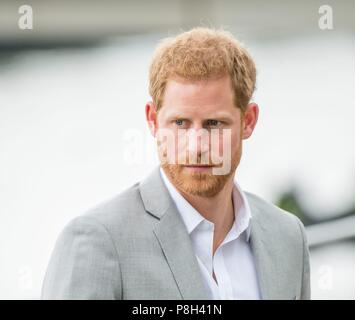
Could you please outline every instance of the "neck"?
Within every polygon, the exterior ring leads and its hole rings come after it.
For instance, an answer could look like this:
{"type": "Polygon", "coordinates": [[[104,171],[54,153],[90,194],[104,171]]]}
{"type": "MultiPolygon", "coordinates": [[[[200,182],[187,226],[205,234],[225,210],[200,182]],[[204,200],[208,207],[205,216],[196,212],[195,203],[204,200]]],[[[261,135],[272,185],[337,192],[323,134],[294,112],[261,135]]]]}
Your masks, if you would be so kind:
{"type": "Polygon", "coordinates": [[[232,192],[234,184],[234,175],[232,175],[223,188],[219,193],[212,197],[204,197],[191,195],[180,191],[183,196],[203,217],[211,222],[215,224],[215,232],[220,233],[218,232],[224,233],[229,231],[234,221],[234,211],[232,197],[232,192]]]}

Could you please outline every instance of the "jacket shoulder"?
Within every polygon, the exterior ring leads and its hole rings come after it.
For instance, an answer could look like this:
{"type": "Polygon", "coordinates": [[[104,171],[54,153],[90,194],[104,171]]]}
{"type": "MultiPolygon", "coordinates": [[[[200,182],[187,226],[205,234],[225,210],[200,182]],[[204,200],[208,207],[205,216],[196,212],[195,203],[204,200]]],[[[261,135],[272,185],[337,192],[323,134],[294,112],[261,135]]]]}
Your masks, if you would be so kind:
{"type": "Polygon", "coordinates": [[[287,234],[291,235],[293,234],[299,238],[300,232],[303,233],[304,228],[303,224],[299,218],[294,214],[289,212],[262,198],[261,197],[250,192],[245,192],[252,212],[252,216],[254,216],[259,220],[261,224],[282,234],[287,234]]]}
{"type": "Polygon", "coordinates": [[[139,189],[139,181],[128,188],[119,193],[118,194],[107,199],[90,208],[77,217],[75,219],[87,218],[91,218],[104,226],[109,230],[126,229],[127,231],[137,225],[141,221],[149,217],[144,213],[146,213],[139,189]]]}

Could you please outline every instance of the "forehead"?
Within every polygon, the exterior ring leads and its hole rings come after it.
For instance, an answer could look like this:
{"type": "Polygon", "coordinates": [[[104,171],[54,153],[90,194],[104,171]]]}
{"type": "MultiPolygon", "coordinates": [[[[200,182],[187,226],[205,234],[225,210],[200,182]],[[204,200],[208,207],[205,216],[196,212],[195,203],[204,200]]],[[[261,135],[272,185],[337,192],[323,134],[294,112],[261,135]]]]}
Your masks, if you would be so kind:
{"type": "Polygon", "coordinates": [[[219,78],[199,80],[191,80],[175,77],[168,80],[165,90],[161,111],[165,114],[175,113],[190,114],[202,113],[204,114],[225,112],[233,113],[237,111],[237,108],[234,104],[234,96],[229,76],[224,76],[219,78]]]}

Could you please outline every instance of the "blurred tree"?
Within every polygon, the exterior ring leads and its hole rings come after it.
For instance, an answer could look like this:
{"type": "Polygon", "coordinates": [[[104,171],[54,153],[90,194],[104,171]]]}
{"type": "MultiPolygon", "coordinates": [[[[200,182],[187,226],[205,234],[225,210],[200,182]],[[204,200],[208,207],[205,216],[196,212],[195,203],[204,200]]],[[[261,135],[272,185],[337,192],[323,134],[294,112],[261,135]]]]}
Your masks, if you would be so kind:
{"type": "Polygon", "coordinates": [[[296,192],[294,188],[282,194],[276,202],[277,206],[278,206],[283,209],[294,214],[295,215],[302,221],[304,225],[309,225],[314,223],[314,222],[304,209],[303,209],[296,192]]]}
{"type": "Polygon", "coordinates": [[[355,215],[355,202],[346,210],[342,212],[335,212],[330,218],[322,219],[315,219],[313,215],[309,211],[305,209],[300,200],[301,197],[299,196],[296,187],[292,187],[287,191],[286,191],[280,195],[278,199],[275,201],[276,205],[285,210],[292,213],[298,217],[302,221],[305,226],[318,223],[335,220],[341,218],[353,215],[355,215]]]}

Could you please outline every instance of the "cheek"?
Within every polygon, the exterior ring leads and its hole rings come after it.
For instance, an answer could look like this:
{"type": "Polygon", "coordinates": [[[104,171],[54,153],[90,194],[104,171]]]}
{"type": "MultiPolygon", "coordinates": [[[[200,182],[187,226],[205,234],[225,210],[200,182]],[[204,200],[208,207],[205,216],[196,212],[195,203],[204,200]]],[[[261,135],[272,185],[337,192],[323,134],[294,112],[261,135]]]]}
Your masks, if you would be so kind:
{"type": "Polygon", "coordinates": [[[234,130],[232,133],[231,139],[232,143],[232,150],[235,150],[240,148],[241,142],[241,132],[238,130],[234,130]]]}
{"type": "Polygon", "coordinates": [[[157,141],[159,152],[166,161],[170,164],[175,164],[179,161],[183,161],[184,156],[186,153],[186,142],[184,137],[179,134],[177,129],[167,128],[167,127],[163,129],[159,128],[157,137],[157,141]]]}
{"type": "Polygon", "coordinates": [[[225,129],[219,136],[218,145],[212,145],[212,148],[215,147],[215,150],[218,150],[220,156],[221,156],[226,152],[230,151],[232,155],[233,154],[240,148],[241,140],[241,136],[238,130],[232,129],[225,129]]]}
{"type": "Polygon", "coordinates": [[[169,157],[173,154],[174,150],[174,145],[175,137],[173,132],[168,128],[164,126],[160,123],[160,125],[156,130],[156,141],[159,153],[161,155],[165,157],[169,157]]]}

